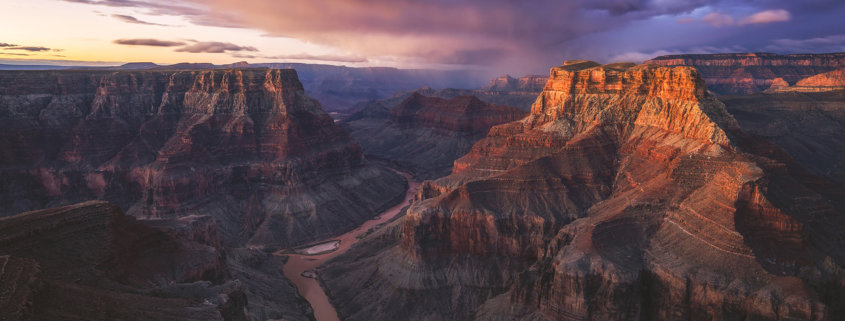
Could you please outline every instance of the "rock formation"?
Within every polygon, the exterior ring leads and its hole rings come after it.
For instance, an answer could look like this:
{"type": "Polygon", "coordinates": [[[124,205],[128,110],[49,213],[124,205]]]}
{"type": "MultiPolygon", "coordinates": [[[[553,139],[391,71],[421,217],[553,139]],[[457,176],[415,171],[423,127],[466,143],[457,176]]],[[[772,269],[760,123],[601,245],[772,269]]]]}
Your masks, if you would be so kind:
{"type": "Polygon", "coordinates": [[[88,202],[64,207],[30,212],[0,219],[0,290],[0,320],[246,320],[248,316],[245,294],[239,281],[231,281],[216,229],[211,219],[206,217],[192,217],[174,220],[160,220],[153,227],[124,214],[116,206],[103,202],[88,202]]]}
{"type": "Polygon", "coordinates": [[[418,93],[413,93],[396,106],[389,109],[379,102],[351,116],[342,124],[362,146],[368,157],[387,161],[407,170],[419,177],[430,179],[447,175],[451,170],[453,161],[468,152],[474,143],[484,137],[492,126],[516,120],[523,117],[525,113],[512,107],[492,105],[484,102],[473,96],[461,96],[450,99],[424,96],[418,93]]]}
{"type": "Polygon", "coordinates": [[[845,192],[803,169],[777,147],[743,132],[721,102],[710,95],[695,68],[624,64],[600,65],[589,61],[570,61],[551,70],[551,76],[526,119],[496,126],[465,156],[456,161],[452,175],[424,185],[405,216],[320,269],[318,275],[342,318],[349,320],[390,319],[461,320],[837,320],[845,318],[845,236],[845,192]]]}
{"type": "Polygon", "coordinates": [[[706,82],[709,90],[719,94],[749,94],[763,91],[771,87],[775,79],[779,78],[791,85],[802,79],[838,69],[845,68],[845,53],[819,54],[802,54],[782,55],[767,53],[743,53],[739,54],[690,54],[661,56],[644,62],[650,64],[657,64],[667,66],[690,66],[695,67],[706,82]]]}
{"type": "Polygon", "coordinates": [[[819,74],[802,79],[796,82],[794,86],[791,86],[781,78],[777,78],[766,92],[818,92],[841,91],[845,91],[845,68],[819,74]]]}
{"type": "Polygon", "coordinates": [[[214,218],[227,246],[282,248],[340,233],[352,228],[401,199],[407,182],[399,174],[365,161],[360,147],[305,93],[294,70],[254,69],[209,70],[0,72],[0,166],[0,213],[7,214],[94,199],[109,200],[134,216],[146,218],[171,218],[189,215],[208,215],[214,218]]]}

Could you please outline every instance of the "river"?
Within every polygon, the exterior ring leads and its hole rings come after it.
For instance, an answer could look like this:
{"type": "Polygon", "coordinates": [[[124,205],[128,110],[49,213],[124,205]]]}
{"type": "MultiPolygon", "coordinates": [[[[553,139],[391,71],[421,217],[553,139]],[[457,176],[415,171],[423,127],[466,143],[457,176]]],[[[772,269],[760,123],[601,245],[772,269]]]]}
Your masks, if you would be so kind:
{"type": "Polygon", "coordinates": [[[356,229],[339,236],[313,242],[311,244],[317,245],[333,241],[341,241],[336,250],[326,253],[315,255],[310,255],[283,253],[287,250],[277,251],[275,255],[288,256],[288,260],[283,267],[283,274],[295,284],[300,295],[308,301],[314,310],[314,315],[317,321],[340,321],[336,311],[329,301],[327,296],[317,280],[302,276],[303,272],[315,269],[328,260],[345,252],[360,239],[357,237],[366,232],[370,229],[393,218],[410,202],[419,186],[419,182],[413,181],[411,176],[406,173],[398,172],[408,179],[409,187],[403,201],[381,213],[375,218],[365,222],[356,229]]]}

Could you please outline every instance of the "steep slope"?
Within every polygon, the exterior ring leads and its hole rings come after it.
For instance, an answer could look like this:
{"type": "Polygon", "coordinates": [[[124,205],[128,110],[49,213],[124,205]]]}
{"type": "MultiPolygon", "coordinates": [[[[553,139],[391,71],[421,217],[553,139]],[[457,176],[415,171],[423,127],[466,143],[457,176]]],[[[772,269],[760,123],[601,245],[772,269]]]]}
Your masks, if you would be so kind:
{"type": "Polygon", "coordinates": [[[402,198],[406,183],[399,174],[364,161],[360,147],[306,94],[294,70],[254,69],[213,70],[0,72],[0,163],[0,212],[6,214],[93,199],[109,200],[137,217],[162,218],[199,214],[213,216],[228,246],[284,248],[348,230],[402,198]]]}
{"type": "Polygon", "coordinates": [[[551,76],[526,119],[494,127],[466,156],[456,161],[452,175],[424,185],[405,217],[317,271],[340,315],[348,320],[379,319],[469,320],[837,320],[845,317],[845,239],[840,231],[845,227],[845,192],[808,173],[777,148],[742,132],[723,104],[709,94],[695,68],[624,64],[600,65],[587,61],[570,61],[551,70],[551,76]]]}
{"type": "Polygon", "coordinates": [[[418,93],[414,93],[394,107],[389,109],[380,104],[377,108],[369,108],[349,118],[342,124],[361,145],[368,157],[385,160],[409,171],[419,177],[430,179],[447,175],[451,170],[453,161],[468,152],[474,143],[484,137],[492,126],[522,118],[525,113],[515,108],[488,104],[473,96],[461,96],[451,99],[424,96],[418,93]]]}
{"type": "Polygon", "coordinates": [[[0,219],[0,299],[0,320],[244,320],[248,317],[245,297],[241,284],[231,281],[218,236],[212,220],[201,217],[156,222],[158,226],[146,225],[123,213],[115,206],[102,202],[89,202],[64,207],[25,213],[0,219]]]}
{"type": "Polygon", "coordinates": [[[774,81],[778,78],[790,85],[794,85],[799,80],[819,74],[839,69],[845,68],[845,53],[817,54],[802,54],[782,55],[767,53],[739,53],[735,54],[695,54],[660,56],[644,62],[648,64],[657,64],[667,66],[688,66],[695,67],[706,82],[709,90],[719,94],[749,94],[763,91],[771,87],[774,81]]]}

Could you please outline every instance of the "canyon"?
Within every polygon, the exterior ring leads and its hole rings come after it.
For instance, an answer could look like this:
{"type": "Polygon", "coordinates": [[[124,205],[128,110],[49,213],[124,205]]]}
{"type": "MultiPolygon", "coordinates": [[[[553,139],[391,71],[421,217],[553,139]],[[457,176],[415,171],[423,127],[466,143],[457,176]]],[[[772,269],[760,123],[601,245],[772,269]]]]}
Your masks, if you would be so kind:
{"type": "MultiPolygon", "coordinates": [[[[479,89],[432,89],[407,78],[377,92],[360,89],[403,74],[392,70],[289,65],[299,71],[238,64],[127,65],[113,70],[0,71],[0,257],[0,318],[35,320],[73,319],[250,320],[403,320],[837,320],[845,317],[845,170],[843,54],[779,55],[757,53],[661,56],[643,65],[572,60],[550,70],[549,76],[497,77],[479,89]],[[310,93],[322,84],[327,93],[347,100],[330,102],[342,107],[363,100],[336,121],[310,93]]],[[[422,73],[419,80],[441,77],[422,73]]]]}
{"type": "Polygon", "coordinates": [[[294,70],[249,68],[245,69],[12,71],[0,72],[0,194],[0,216],[9,216],[10,232],[27,226],[27,218],[42,215],[15,213],[46,208],[51,215],[42,225],[49,227],[50,234],[40,227],[22,234],[27,243],[43,242],[40,252],[27,253],[26,246],[7,248],[0,244],[0,256],[9,256],[16,288],[21,284],[35,284],[10,298],[0,298],[0,305],[11,305],[18,315],[49,319],[66,314],[89,320],[140,319],[310,320],[314,313],[280,269],[287,259],[270,254],[273,250],[296,246],[349,231],[403,199],[408,185],[406,178],[382,166],[365,161],[361,149],[305,91],[294,70]],[[118,230],[86,244],[87,234],[109,224],[90,221],[86,212],[99,213],[103,211],[137,221],[129,231],[118,230]],[[83,255],[90,281],[81,288],[75,284],[34,288],[45,282],[75,282],[77,275],[63,277],[59,257],[83,255]],[[184,251],[177,247],[182,238],[197,238],[214,249],[188,245],[184,251]],[[69,307],[100,296],[107,307],[69,307]],[[141,241],[134,242],[133,229],[145,231],[141,241]],[[91,200],[109,201],[93,206],[74,204],[91,200]],[[76,214],[83,223],[76,229],[71,221],[76,214]],[[66,251],[53,241],[80,248],[66,251]],[[95,246],[123,245],[105,252],[95,246]],[[177,239],[157,236],[163,233],[173,233],[177,239]],[[189,227],[171,227],[173,221],[189,227]],[[154,232],[166,227],[174,232],[154,232]],[[203,237],[194,227],[211,235],[203,237]],[[42,274],[30,272],[40,266],[42,274]]]}
{"type": "Polygon", "coordinates": [[[0,73],[0,147],[0,215],[97,199],[110,201],[133,216],[154,219],[206,214],[215,218],[225,245],[258,248],[286,248],[349,230],[402,199],[407,183],[403,177],[381,166],[367,163],[358,144],[321,109],[317,101],[307,96],[294,70],[262,69],[227,69],[182,71],[32,71],[0,73]]]}
{"type": "Polygon", "coordinates": [[[342,319],[509,320],[773,320],[777,319],[836,320],[845,317],[845,251],[842,229],[845,225],[845,193],[841,187],[807,170],[779,147],[743,130],[721,101],[710,94],[698,69],[622,63],[603,65],[588,61],[569,61],[550,70],[550,78],[525,119],[495,126],[467,154],[456,161],[450,176],[423,183],[406,214],[318,269],[316,274],[342,319]]]}

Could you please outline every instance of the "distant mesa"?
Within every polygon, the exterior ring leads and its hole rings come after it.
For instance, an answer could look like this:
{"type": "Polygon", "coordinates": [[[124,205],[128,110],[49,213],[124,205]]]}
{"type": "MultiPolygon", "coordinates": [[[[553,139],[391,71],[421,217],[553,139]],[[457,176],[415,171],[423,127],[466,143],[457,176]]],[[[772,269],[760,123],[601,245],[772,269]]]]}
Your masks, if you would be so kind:
{"type": "Polygon", "coordinates": [[[823,73],[845,68],[845,53],[815,54],[797,54],[783,55],[768,53],[738,53],[736,54],[689,54],[662,56],[646,61],[647,64],[657,64],[667,66],[688,66],[695,67],[706,82],[709,90],[721,95],[749,94],[761,92],[770,88],[776,78],[780,78],[790,84],[796,84],[799,80],[823,73]]]}
{"type": "Polygon", "coordinates": [[[492,79],[488,85],[483,89],[490,91],[505,91],[514,92],[518,91],[531,92],[538,92],[542,90],[548,77],[537,75],[529,75],[518,78],[514,78],[509,75],[504,75],[504,76],[492,79]]]}
{"type": "Polygon", "coordinates": [[[117,68],[122,69],[129,70],[142,69],[150,69],[160,67],[160,65],[150,62],[133,62],[131,63],[127,63],[122,65],[117,68]]]}
{"type": "Polygon", "coordinates": [[[792,86],[781,78],[777,78],[766,92],[770,93],[775,92],[820,92],[841,91],[845,90],[845,68],[819,74],[802,79],[798,81],[792,86]]]}

